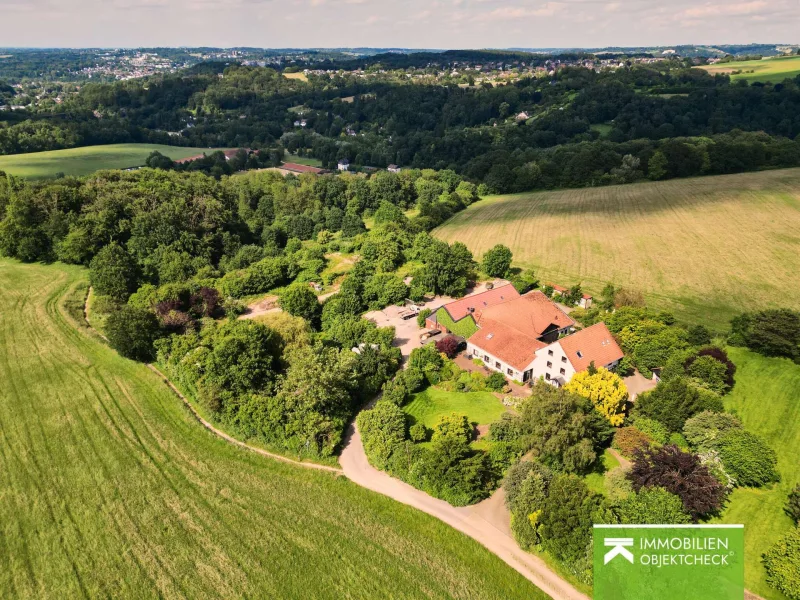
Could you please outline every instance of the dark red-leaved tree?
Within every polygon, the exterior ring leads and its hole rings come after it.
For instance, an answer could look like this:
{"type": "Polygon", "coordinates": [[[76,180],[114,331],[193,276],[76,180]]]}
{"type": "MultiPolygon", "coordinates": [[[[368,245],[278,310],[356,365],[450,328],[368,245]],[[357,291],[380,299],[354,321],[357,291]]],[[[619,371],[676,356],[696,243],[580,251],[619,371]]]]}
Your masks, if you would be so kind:
{"type": "Polygon", "coordinates": [[[445,354],[448,358],[452,359],[458,354],[459,342],[453,337],[449,336],[435,342],[435,347],[437,351],[445,354]]]}
{"type": "Polygon", "coordinates": [[[642,448],[634,451],[634,463],[627,476],[636,492],[645,487],[661,487],[681,498],[685,509],[695,521],[720,509],[726,494],[724,486],[713,476],[696,455],[684,452],[674,445],[666,445],[659,448],[642,448]]]}

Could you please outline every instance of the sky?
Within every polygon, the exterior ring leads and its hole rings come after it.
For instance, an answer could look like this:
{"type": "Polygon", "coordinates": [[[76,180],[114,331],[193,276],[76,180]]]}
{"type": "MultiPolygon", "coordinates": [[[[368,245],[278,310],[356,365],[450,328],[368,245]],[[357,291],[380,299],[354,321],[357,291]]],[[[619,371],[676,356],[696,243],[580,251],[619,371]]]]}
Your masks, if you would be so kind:
{"type": "Polygon", "coordinates": [[[191,46],[288,48],[315,47],[503,48],[589,47],[693,44],[800,43],[800,0],[320,0],[0,0],[0,46],[79,47],[191,46]]]}

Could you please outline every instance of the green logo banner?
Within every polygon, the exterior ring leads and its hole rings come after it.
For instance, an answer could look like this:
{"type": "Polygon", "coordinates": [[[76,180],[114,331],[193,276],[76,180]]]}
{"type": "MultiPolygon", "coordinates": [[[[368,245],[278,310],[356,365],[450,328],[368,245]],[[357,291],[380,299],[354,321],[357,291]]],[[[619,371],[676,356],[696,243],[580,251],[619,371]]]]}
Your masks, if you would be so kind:
{"type": "Polygon", "coordinates": [[[594,600],[742,600],[744,596],[744,530],[742,525],[595,525],[593,530],[594,568],[594,600]]]}

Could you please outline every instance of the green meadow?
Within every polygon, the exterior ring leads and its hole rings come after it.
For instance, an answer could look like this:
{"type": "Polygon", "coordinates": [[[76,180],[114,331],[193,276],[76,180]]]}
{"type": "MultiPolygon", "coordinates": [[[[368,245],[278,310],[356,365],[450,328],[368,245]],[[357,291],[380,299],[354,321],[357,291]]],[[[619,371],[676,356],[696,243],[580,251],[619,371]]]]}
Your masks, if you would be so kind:
{"type": "Polygon", "coordinates": [[[434,518],[359,487],[342,477],[277,462],[228,444],[199,425],[159,377],[143,365],[121,358],[88,331],[82,318],[87,273],[78,267],[24,265],[3,258],[0,263],[0,585],[3,598],[381,598],[442,598],[542,599],[546,596],[482,546],[434,518]]]}
{"type": "Polygon", "coordinates": [[[58,172],[70,176],[81,176],[105,169],[122,169],[142,166],[149,155],[154,151],[158,151],[174,160],[212,152],[214,149],[182,147],[153,144],[112,144],[33,153],[0,156],[0,170],[15,176],[34,179],[53,178],[58,172]]]}

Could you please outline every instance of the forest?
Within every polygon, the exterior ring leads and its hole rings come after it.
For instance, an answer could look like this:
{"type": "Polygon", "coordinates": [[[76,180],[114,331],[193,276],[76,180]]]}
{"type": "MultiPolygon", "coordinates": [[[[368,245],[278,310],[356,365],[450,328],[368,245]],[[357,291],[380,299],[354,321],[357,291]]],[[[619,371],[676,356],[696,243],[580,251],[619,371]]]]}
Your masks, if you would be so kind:
{"type": "MultiPolygon", "coordinates": [[[[523,77],[511,84],[444,85],[415,76],[415,69],[376,70],[368,77],[352,71],[308,75],[307,80],[288,78],[272,68],[204,63],[178,73],[136,80],[83,85],[79,93],[54,107],[0,112],[0,153],[9,154],[115,142],[143,142],[209,147],[281,148],[320,160],[328,169],[344,158],[356,166],[449,169],[495,193],[602,185],[800,165],[800,82],[796,79],[777,84],[731,83],[726,75],[713,76],[675,60],[649,65],[635,64],[614,70],[595,71],[579,67],[562,68],[548,75],[523,77]]],[[[398,55],[397,61],[419,60],[418,55],[398,55]]]]}

